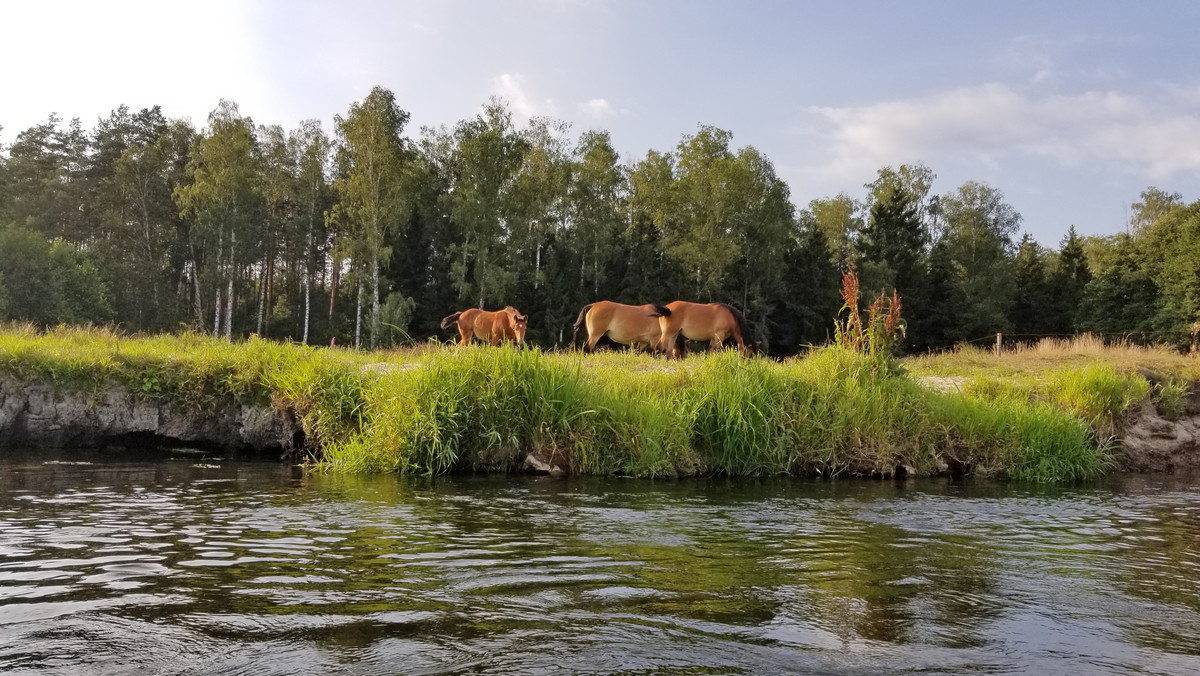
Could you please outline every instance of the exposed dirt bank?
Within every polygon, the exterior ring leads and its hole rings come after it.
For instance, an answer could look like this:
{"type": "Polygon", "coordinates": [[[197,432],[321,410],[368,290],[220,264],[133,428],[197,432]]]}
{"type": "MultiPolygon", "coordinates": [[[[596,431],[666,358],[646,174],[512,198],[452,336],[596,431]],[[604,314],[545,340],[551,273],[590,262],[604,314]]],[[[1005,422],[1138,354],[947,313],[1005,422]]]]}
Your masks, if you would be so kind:
{"type": "Polygon", "coordinates": [[[1161,414],[1150,401],[1144,401],[1134,407],[1127,415],[1120,432],[1120,439],[1115,454],[1120,470],[1133,472],[1200,473],[1200,383],[1193,383],[1191,395],[1181,416],[1175,419],[1169,419],[1161,414]]]}
{"type": "Polygon", "coordinates": [[[303,445],[304,434],[293,416],[265,405],[225,402],[204,410],[179,410],[165,401],[132,394],[127,388],[115,382],[91,391],[76,391],[55,387],[50,383],[26,382],[0,375],[0,446],[42,446],[51,447],[160,444],[167,445],[187,444],[241,452],[250,452],[288,457],[294,455],[303,445]]]}
{"type": "MultiPolygon", "coordinates": [[[[164,401],[131,393],[128,388],[114,382],[89,391],[72,390],[41,382],[27,382],[0,375],[0,447],[30,446],[53,447],[121,445],[190,445],[295,459],[305,444],[303,429],[292,414],[270,406],[229,401],[203,410],[180,410],[164,401]]],[[[1172,420],[1162,415],[1148,399],[1129,410],[1119,430],[1114,452],[1119,471],[1135,472],[1200,473],[1200,383],[1196,383],[1181,415],[1172,420]]],[[[526,460],[524,471],[557,474],[564,472],[552,460],[530,455],[526,460]]],[[[948,378],[933,387],[946,390],[958,385],[948,378]]]]}

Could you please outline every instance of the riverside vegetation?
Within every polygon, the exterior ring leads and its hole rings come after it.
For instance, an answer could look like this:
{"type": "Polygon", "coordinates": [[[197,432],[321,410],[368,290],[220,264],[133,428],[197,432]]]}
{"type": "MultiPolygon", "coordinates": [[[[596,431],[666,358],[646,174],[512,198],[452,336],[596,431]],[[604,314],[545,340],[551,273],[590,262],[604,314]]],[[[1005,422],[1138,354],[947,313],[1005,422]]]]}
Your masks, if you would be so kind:
{"type": "Polygon", "coordinates": [[[700,354],[678,363],[630,353],[583,354],[512,348],[423,346],[397,351],[362,353],[252,339],[233,343],[200,335],[124,336],[105,329],[61,328],[44,331],[18,324],[0,329],[0,377],[53,382],[57,387],[88,390],[119,382],[135,397],[153,397],[198,412],[225,398],[267,404],[294,413],[306,431],[308,463],[322,472],[443,472],[459,469],[517,470],[530,452],[573,473],[662,477],[696,475],[867,475],[965,473],[1059,482],[1097,476],[1115,468],[1109,452],[1118,419],[1131,405],[1150,397],[1167,412],[1180,406],[1197,371],[1196,360],[1144,348],[1096,348],[1100,357],[1058,360],[1030,351],[1007,368],[976,350],[900,362],[872,347],[872,326],[886,328],[886,307],[862,326],[843,319],[835,343],[785,361],[746,359],[733,352],[700,354]],[[1137,371],[1149,366],[1174,376],[1152,383],[1137,371]],[[953,387],[930,387],[930,377],[954,377],[953,387]]]}

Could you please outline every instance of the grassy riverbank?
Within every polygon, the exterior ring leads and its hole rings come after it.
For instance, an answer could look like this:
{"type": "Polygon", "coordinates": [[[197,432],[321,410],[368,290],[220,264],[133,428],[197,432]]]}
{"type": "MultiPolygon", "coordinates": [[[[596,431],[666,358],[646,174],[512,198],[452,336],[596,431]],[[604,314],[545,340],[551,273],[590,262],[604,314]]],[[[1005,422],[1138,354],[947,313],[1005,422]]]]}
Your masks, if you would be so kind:
{"type": "Polygon", "coordinates": [[[0,330],[0,374],[24,380],[48,380],[63,388],[92,389],[117,381],[138,396],[158,398],[200,412],[222,397],[267,403],[294,412],[304,425],[316,467],[331,472],[443,472],[455,469],[511,470],[520,468],[529,452],[570,472],[644,476],[806,474],[892,474],[899,468],[919,474],[961,471],[1046,481],[1068,480],[1098,475],[1112,468],[1106,445],[1123,410],[1153,393],[1147,379],[1121,364],[1091,359],[1038,370],[1036,376],[996,372],[965,364],[975,356],[959,354],[959,368],[936,360],[908,362],[908,369],[889,366],[842,348],[820,348],[804,358],[781,362],[743,359],[732,353],[696,355],[681,363],[622,353],[587,355],[512,349],[425,347],[415,350],[367,354],[338,349],[316,349],[257,340],[234,344],[199,336],[122,337],[102,330],[61,329],[43,334],[23,326],[0,330]],[[956,379],[953,387],[928,387],[927,376],[956,379]]]}

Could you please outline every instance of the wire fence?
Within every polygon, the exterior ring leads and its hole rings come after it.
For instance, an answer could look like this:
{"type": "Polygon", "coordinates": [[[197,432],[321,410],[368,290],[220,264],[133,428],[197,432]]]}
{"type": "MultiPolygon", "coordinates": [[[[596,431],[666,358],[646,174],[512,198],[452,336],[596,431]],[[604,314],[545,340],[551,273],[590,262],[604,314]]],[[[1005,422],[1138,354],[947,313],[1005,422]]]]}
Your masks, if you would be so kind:
{"type": "Polygon", "coordinates": [[[997,335],[1001,336],[1001,341],[1005,344],[1016,342],[1030,342],[1047,338],[1053,338],[1072,339],[1085,336],[1097,337],[1106,342],[1131,342],[1135,336],[1144,337],[1149,336],[1157,339],[1144,342],[1170,342],[1170,337],[1162,332],[1156,331],[1128,331],[1116,333],[1108,333],[1091,331],[1084,333],[1007,333],[1003,332],[993,333],[978,338],[955,341],[959,344],[994,344],[997,340],[997,335]]]}

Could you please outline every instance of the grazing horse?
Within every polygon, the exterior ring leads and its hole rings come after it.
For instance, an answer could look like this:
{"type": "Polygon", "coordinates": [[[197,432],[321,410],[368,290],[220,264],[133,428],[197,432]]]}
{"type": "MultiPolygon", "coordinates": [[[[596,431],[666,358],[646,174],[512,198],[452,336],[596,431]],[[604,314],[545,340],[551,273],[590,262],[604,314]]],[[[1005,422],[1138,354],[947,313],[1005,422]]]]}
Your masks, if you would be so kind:
{"type": "Polygon", "coordinates": [[[673,352],[667,348],[681,342],[679,335],[688,340],[709,341],[711,350],[719,349],[727,339],[734,338],[744,355],[751,356],[755,351],[755,344],[749,341],[749,332],[743,316],[737,309],[722,303],[701,304],[682,301],[676,301],[665,305],[666,312],[657,313],[661,334],[657,349],[671,356],[685,356],[686,348],[673,352]]]}
{"type": "Polygon", "coordinates": [[[660,311],[671,312],[663,306],[653,305],[628,305],[607,301],[600,301],[583,306],[574,324],[571,345],[575,345],[580,328],[586,326],[586,339],[584,350],[589,352],[594,350],[597,342],[604,336],[619,344],[628,345],[635,350],[643,348],[653,351],[659,342],[660,336],[660,323],[658,318],[660,311]]]}
{"type": "Polygon", "coordinates": [[[511,340],[519,345],[523,344],[529,318],[511,306],[507,306],[501,311],[486,311],[474,308],[452,314],[443,319],[440,326],[445,330],[456,323],[460,337],[459,346],[467,345],[473,336],[485,341],[490,341],[493,346],[499,346],[503,340],[511,340]]]}

